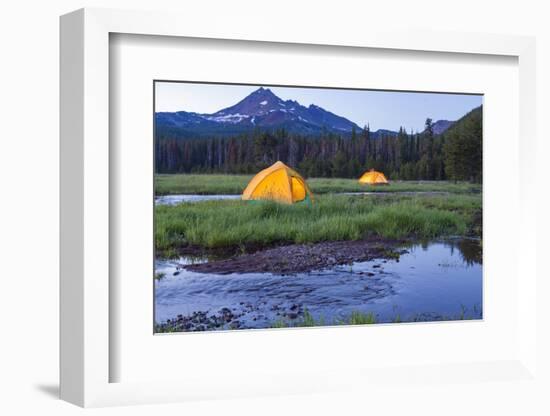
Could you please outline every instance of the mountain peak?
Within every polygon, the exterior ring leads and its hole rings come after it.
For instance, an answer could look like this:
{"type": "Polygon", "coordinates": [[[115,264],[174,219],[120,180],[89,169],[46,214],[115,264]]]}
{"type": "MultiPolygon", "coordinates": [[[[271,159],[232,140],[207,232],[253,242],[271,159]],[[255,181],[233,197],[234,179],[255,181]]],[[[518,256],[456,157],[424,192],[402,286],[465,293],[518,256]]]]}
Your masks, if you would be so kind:
{"type": "Polygon", "coordinates": [[[285,103],[268,88],[261,87],[251,93],[236,104],[230,107],[220,110],[212,116],[219,117],[221,116],[226,117],[229,115],[237,115],[241,118],[250,118],[257,116],[265,115],[285,107],[285,103]]]}
{"type": "Polygon", "coordinates": [[[273,97],[278,98],[269,88],[265,88],[261,87],[259,88],[250,94],[245,99],[252,96],[260,96],[273,97]]]}
{"type": "Polygon", "coordinates": [[[194,130],[218,132],[226,126],[229,133],[256,127],[270,129],[283,128],[288,131],[301,134],[316,135],[323,131],[330,131],[341,134],[349,134],[353,129],[361,130],[356,124],[345,118],[312,104],[308,108],[293,100],[283,100],[272,92],[269,88],[259,87],[233,106],[222,109],[212,114],[194,114],[182,112],[177,113],[179,117],[173,118],[166,114],[161,116],[165,123],[182,128],[194,130]]]}

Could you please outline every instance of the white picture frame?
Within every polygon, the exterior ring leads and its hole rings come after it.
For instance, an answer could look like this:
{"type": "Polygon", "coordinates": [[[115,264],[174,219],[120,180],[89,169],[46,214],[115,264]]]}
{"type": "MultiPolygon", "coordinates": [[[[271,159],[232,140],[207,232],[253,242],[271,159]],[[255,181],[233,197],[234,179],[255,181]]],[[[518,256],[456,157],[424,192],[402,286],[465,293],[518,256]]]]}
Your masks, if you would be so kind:
{"type": "MultiPolygon", "coordinates": [[[[535,164],[536,121],[535,100],[535,42],[533,38],[501,35],[364,30],[358,33],[352,29],[330,34],[313,24],[307,32],[292,27],[280,32],[278,25],[265,23],[242,34],[235,32],[232,22],[220,21],[208,27],[201,20],[173,14],[95,9],[83,9],[61,17],[61,281],[60,395],[62,399],[84,407],[190,400],[204,398],[250,396],[269,394],[319,392],[352,388],[351,385],[373,388],[376,382],[398,379],[405,383],[438,379],[477,382],[484,380],[537,380],[536,260],[534,246],[536,227],[534,191],[529,175],[535,164]],[[334,369],[317,372],[291,374],[283,372],[252,380],[241,380],[228,389],[223,387],[227,379],[222,377],[219,382],[197,377],[177,381],[111,382],[110,366],[119,358],[110,348],[110,311],[116,306],[111,304],[109,275],[114,262],[109,253],[110,225],[110,197],[109,118],[109,36],[114,33],[259,42],[276,42],[280,44],[327,45],[337,48],[371,48],[389,50],[426,51],[443,54],[500,55],[518,58],[519,72],[519,124],[518,177],[519,215],[514,220],[518,227],[517,249],[522,275],[517,294],[518,344],[514,354],[505,360],[464,363],[443,362],[439,365],[418,363],[414,368],[402,368],[334,369]]],[[[329,333],[316,332],[319,341],[329,333]]]]}

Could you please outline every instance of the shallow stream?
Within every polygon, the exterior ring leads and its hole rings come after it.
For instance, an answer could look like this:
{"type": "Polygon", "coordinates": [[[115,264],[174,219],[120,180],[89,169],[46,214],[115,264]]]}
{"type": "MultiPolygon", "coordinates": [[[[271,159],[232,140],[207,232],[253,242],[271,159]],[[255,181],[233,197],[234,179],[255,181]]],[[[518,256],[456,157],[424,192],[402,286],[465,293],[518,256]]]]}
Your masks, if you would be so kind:
{"type": "MultiPolygon", "coordinates": [[[[155,281],[155,319],[157,323],[162,323],[179,315],[186,317],[198,312],[206,317],[220,314],[222,310],[226,324],[221,328],[260,328],[271,327],[277,322],[298,323],[306,310],[320,323],[329,325],[347,320],[352,313],[374,314],[376,322],[444,320],[451,319],[482,319],[482,270],[480,241],[473,239],[458,239],[413,245],[405,248],[408,252],[401,255],[398,260],[386,260],[382,259],[339,266],[330,269],[292,275],[279,275],[267,273],[255,273],[222,275],[198,273],[185,270],[182,266],[197,259],[156,260],[156,273],[164,277],[155,281]]],[[[200,325],[190,324],[188,330],[198,330],[209,329],[200,325]]]]}

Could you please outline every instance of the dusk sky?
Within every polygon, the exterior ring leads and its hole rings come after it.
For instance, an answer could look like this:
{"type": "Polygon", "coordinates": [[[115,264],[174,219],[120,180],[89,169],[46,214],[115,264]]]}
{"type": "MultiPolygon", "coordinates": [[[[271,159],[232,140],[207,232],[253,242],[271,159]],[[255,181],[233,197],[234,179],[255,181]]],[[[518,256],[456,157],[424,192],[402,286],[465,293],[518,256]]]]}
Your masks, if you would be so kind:
{"type": "Polygon", "coordinates": [[[334,113],[347,118],[362,127],[369,122],[371,130],[384,129],[397,130],[402,126],[408,130],[423,131],[426,118],[431,118],[435,121],[443,119],[448,120],[456,120],[474,108],[482,105],[482,95],[473,95],[434,93],[399,92],[356,90],[303,88],[293,87],[274,87],[266,85],[249,86],[210,84],[193,84],[177,82],[155,82],[156,94],[155,111],[160,112],[182,111],[202,113],[212,113],[235,104],[260,87],[268,88],[283,100],[293,99],[305,106],[314,104],[334,113]]]}

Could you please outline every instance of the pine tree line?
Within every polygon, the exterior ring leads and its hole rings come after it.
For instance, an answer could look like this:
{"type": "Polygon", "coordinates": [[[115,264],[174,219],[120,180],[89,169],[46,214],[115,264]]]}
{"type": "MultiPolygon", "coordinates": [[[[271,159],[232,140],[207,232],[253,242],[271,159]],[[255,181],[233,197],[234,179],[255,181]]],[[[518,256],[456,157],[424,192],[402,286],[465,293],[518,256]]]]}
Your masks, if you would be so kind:
{"type": "Polygon", "coordinates": [[[372,168],[384,172],[390,179],[415,180],[442,180],[447,179],[481,181],[481,145],[482,141],[481,108],[477,108],[465,116],[442,135],[435,135],[432,128],[432,119],[427,119],[423,133],[406,132],[402,127],[396,135],[384,135],[374,138],[368,126],[358,132],[352,131],[351,136],[346,137],[330,133],[324,133],[316,137],[307,137],[289,133],[283,129],[270,132],[257,129],[249,133],[226,138],[186,139],[162,135],[157,138],[155,153],[157,173],[208,173],[253,174],[279,160],[295,168],[306,177],[329,177],[356,178],[366,170],[372,168]]]}

